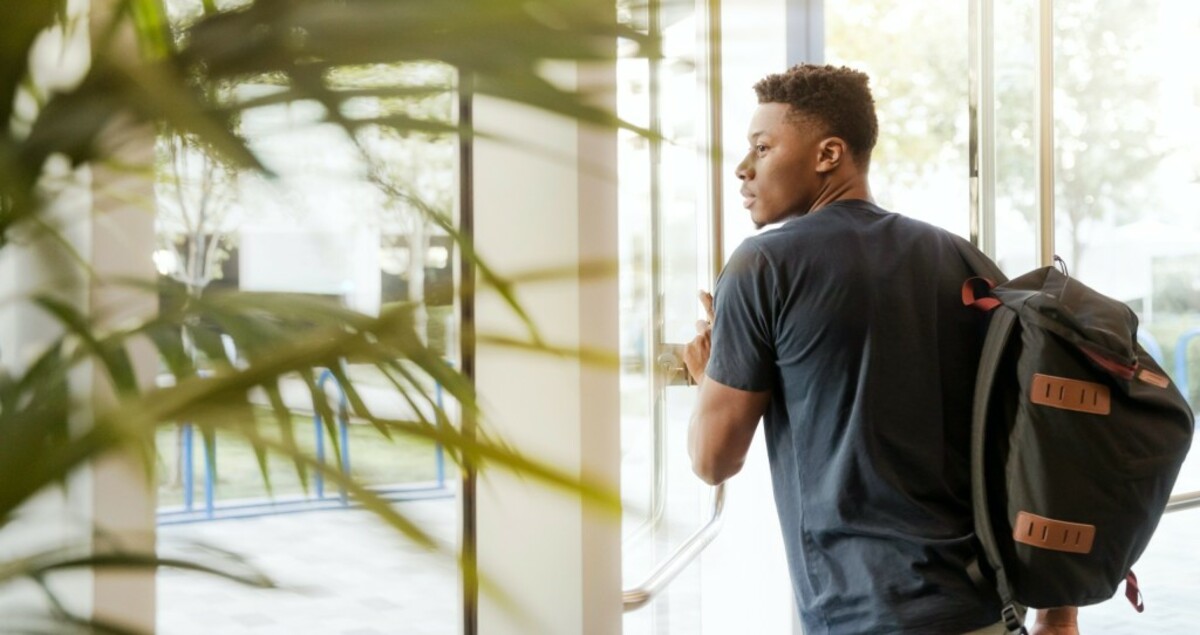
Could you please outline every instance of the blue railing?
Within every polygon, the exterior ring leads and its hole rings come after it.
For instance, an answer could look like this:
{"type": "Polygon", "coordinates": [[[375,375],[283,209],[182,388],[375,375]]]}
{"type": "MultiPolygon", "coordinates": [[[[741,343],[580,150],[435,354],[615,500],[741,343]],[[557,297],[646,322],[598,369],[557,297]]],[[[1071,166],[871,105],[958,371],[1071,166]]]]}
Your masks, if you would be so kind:
{"type": "Polygon", "coordinates": [[[1137,340],[1150,355],[1161,367],[1164,363],[1163,349],[1155,337],[1143,329],[1137,331],[1137,340]]]}
{"type": "Polygon", "coordinates": [[[1177,341],[1175,352],[1175,381],[1194,410],[1199,406],[1192,402],[1188,360],[1189,346],[1193,338],[1200,337],[1200,326],[1185,331],[1177,341]]]}
{"type": "MultiPolygon", "coordinates": [[[[317,383],[317,391],[323,391],[327,381],[332,381],[337,392],[338,402],[336,417],[336,423],[340,445],[340,452],[342,472],[348,476],[350,475],[350,457],[348,427],[348,404],[347,397],[339,382],[330,370],[326,369],[320,373],[317,383]]],[[[315,409],[313,418],[315,438],[315,453],[317,461],[323,465],[325,461],[325,429],[324,422],[319,409],[315,409]]],[[[319,471],[315,473],[314,484],[318,500],[324,500],[324,473],[319,471]]],[[[348,504],[348,497],[344,487],[339,486],[339,498],[343,505],[348,504]]]]}
{"type": "MultiPolygon", "coordinates": [[[[1177,340],[1174,352],[1174,368],[1171,374],[1179,389],[1193,409],[1200,408],[1200,404],[1194,403],[1190,378],[1189,347],[1193,339],[1200,337],[1200,327],[1195,327],[1184,332],[1177,340]]],[[[1138,341],[1151,357],[1161,365],[1165,366],[1163,349],[1154,336],[1142,329],[1137,335],[1138,341]]]]}
{"type": "MultiPolygon", "coordinates": [[[[164,525],[230,518],[242,518],[325,509],[350,507],[352,503],[344,487],[340,486],[337,497],[327,497],[325,491],[325,475],[317,470],[313,478],[314,496],[301,496],[264,500],[234,501],[218,504],[215,485],[217,458],[216,442],[204,443],[204,505],[198,509],[194,501],[195,478],[194,459],[194,425],[185,422],[181,424],[181,463],[183,494],[181,508],[159,508],[158,523],[164,525]]],[[[436,477],[433,483],[397,485],[371,488],[373,492],[385,500],[396,501],[444,497],[454,495],[446,486],[444,449],[440,443],[435,445],[436,477]]],[[[337,397],[336,420],[335,424],[339,442],[340,470],[347,475],[351,473],[351,447],[349,433],[349,409],[347,396],[336,376],[326,368],[318,376],[317,389],[323,391],[331,381],[337,397]]],[[[319,410],[313,416],[316,461],[325,464],[326,426],[319,410]]],[[[443,408],[443,390],[441,384],[435,384],[435,398],[438,409],[443,408]]]]}

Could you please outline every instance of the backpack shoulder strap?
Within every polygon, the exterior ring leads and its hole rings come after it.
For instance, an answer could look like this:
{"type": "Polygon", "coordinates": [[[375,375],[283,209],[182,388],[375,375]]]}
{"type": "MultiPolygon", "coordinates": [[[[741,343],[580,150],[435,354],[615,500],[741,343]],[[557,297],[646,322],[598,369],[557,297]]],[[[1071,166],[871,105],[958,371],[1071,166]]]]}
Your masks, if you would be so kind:
{"type": "MultiPolygon", "coordinates": [[[[985,466],[986,431],[992,392],[999,366],[1016,321],[1016,312],[1002,305],[993,305],[985,308],[990,314],[988,328],[981,354],[976,380],[971,427],[971,484],[975,532],[984,552],[984,557],[995,575],[996,588],[1001,601],[1002,617],[1008,633],[1028,634],[1023,624],[1023,608],[1017,607],[1003,564],[990,516],[985,466]]],[[[994,286],[1007,282],[1008,278],[994,261],[967,240],[953,233],[949,233],[952,242],[972,275],[984,278],[994,286]]]]}
{"type": "Polygon", "coordinates": [[[1010,632],[1025,633],[1011,591],[1011,587],[1003,565],[991,518],[986,480],[985,455],[987,425],[993,388],[1001,360],[1016,320],[1016,312],[1001,305],[991,312],[991,319],[981,354],[974,395],[971,429],[971,482],[975,532],[982,546],[987,562],[995,574],[997,590],[1001,600],[1002,616],[1010,632]]]}

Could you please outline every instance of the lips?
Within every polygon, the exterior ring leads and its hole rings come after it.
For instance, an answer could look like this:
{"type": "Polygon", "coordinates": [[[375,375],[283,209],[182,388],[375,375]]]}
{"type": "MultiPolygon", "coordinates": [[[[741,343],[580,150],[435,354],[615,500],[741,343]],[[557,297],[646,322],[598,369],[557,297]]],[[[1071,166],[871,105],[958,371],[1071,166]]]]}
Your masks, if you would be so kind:
{"type": "Polygon", "coordinates": [[[755,195],[745,190],[741,190],[740,192],[743,197],[743,208],[749,208],[753,204],[756,199],[755,195]]]}

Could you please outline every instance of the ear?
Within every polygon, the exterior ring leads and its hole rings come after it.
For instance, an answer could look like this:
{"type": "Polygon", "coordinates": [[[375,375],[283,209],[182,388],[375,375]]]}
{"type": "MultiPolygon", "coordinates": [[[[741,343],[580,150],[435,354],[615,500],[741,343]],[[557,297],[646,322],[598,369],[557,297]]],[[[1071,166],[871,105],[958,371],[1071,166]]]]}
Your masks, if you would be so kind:
{"type": "Polygon", "coordinates": [[[829,137],[820,141],[818,145],[818,159],[816,170],[819,173],[826,173],[835,170],[843,161],[849,159],[849,150],[845,141],[838,137],[829,137]]]}

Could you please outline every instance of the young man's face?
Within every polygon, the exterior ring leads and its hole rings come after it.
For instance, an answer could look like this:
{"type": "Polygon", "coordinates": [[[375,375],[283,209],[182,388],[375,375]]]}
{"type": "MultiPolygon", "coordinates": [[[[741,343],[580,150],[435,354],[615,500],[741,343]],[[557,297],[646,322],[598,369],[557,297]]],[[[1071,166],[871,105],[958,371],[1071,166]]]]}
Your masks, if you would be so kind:
{"type": "Polygon", "coordinates": [[[757,227],[782,221],[788,217],[809,212],[820,189],[821,179],[818,173],[819,145],[823,132],[803,117],[789,117],[791,106],[780,103],[764,103],[759,105],[751,120],[748,137],[751,149],[736,170],[737,177],[743,181],[741,192],[752,219],[757,227]]]}

